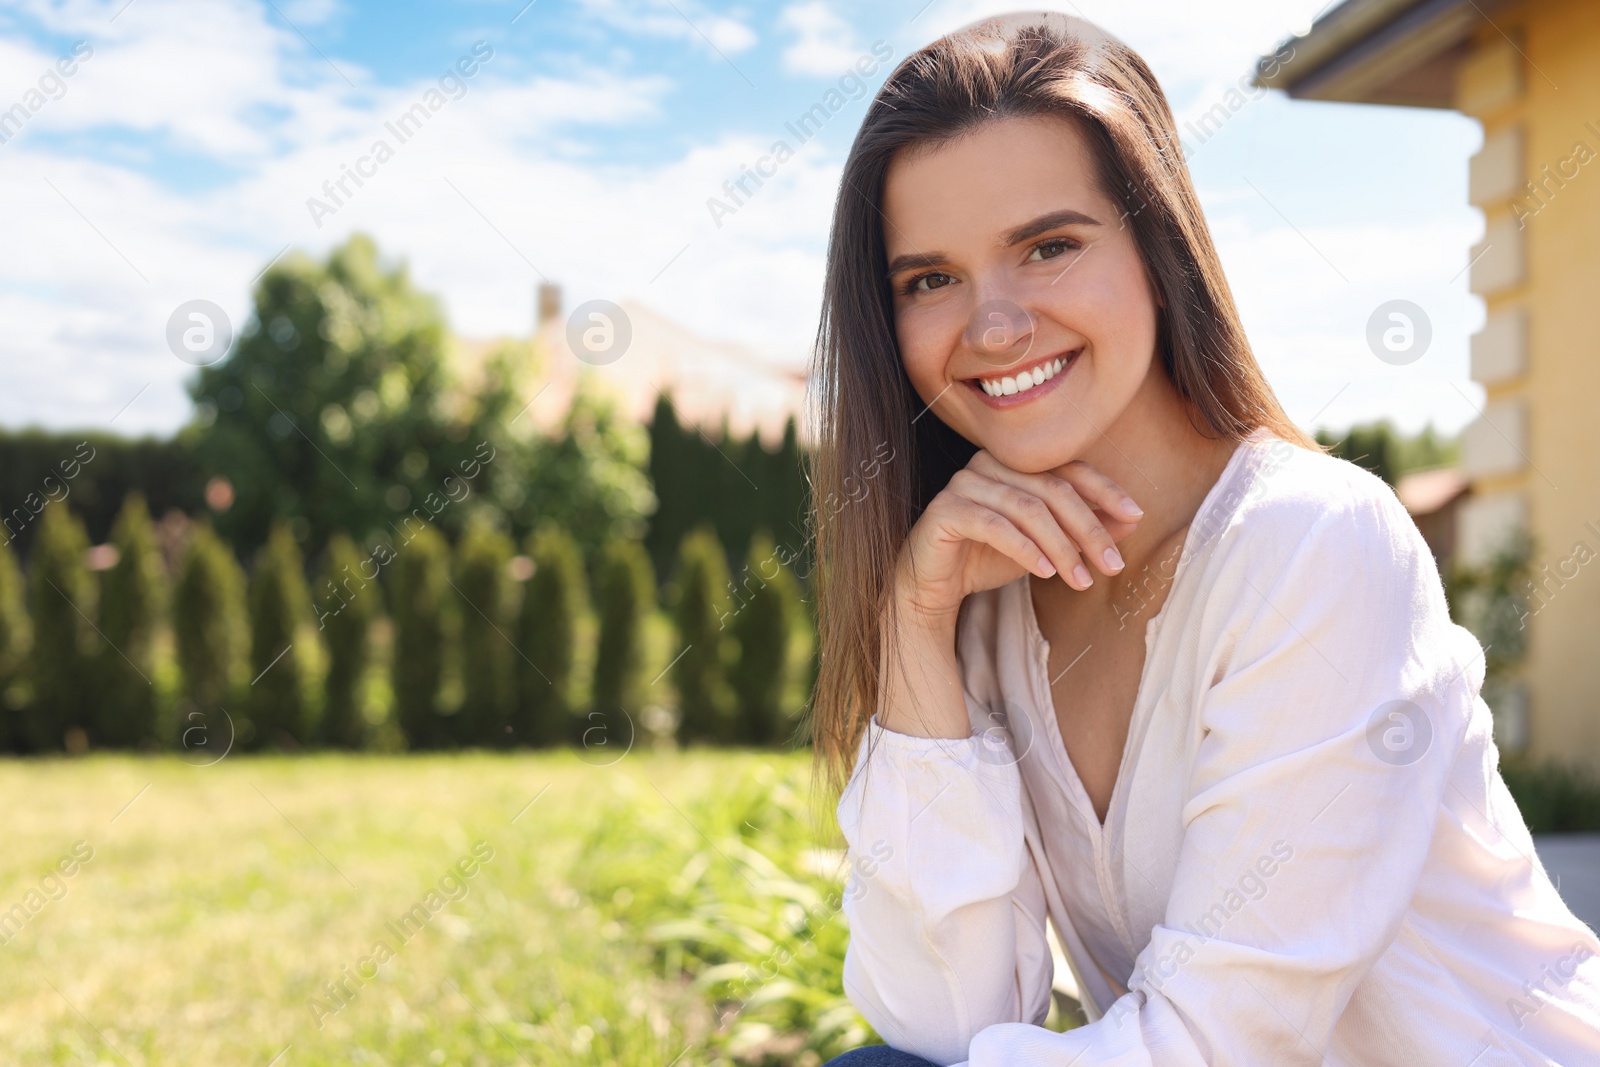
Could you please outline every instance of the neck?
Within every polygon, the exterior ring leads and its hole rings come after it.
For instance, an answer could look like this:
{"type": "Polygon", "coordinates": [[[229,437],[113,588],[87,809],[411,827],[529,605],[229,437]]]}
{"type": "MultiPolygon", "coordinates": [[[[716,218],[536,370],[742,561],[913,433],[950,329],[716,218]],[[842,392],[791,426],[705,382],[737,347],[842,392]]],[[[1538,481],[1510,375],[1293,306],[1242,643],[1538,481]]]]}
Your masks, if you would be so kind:
{"type": "Polygon", "coordinates": [[[1124,580],[1132,580],[1176,545],[1235,450],[1236,441],[1206,437],[1195,426],[1202,421],[1178,392],[1157,360],[1139,390],[1122,414],[1078,456],[1126,489],[1145,513],[1136,530],[1117,545],[1126,565],[1123,571],[1109,579],[1096,571],[1094,587],[1073,596],[1109,599],[1124,580]]]}

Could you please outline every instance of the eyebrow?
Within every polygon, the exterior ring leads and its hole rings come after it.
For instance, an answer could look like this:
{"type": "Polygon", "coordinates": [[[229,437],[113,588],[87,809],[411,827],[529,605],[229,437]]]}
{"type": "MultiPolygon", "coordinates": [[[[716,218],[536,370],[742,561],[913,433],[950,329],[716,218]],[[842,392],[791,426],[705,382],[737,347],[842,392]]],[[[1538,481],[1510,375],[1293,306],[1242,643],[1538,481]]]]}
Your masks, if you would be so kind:
{"type": "MultiPolygon", "coordinates": [[[[1011,247],[1060,227],[1071,225],[1102,225],[1097,219],[1074,209],[1064,209],[1044,214],[1006,232],[1002,238],[1002,247],[1011,247]]],[[[936,266],[947,261],[949,256],[940,252],[906,253],[896,257],[889,265],[888,276],[893,276],[906,271],[936,266]]]]}

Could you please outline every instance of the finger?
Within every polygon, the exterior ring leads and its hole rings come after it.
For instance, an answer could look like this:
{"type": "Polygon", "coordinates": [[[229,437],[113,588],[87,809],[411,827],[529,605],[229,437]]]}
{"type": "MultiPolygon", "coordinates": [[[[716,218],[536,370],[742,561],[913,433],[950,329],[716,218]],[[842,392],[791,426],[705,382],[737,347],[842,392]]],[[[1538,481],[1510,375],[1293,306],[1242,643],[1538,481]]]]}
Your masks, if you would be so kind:
{"type": "Polygon", "coordinates": [[[1122,486],[1084,461],[1074,460],[1053,473],[1067,481],[1085,501],[1117,520],[1136,523],[1144,512],[1122,486]]]}
{"type": "MultiPolygon", "coordinates": [[[[1067,584],[1079,590],[1088,589],[1094,581],[1079,552],[1080,544],[1071,537],[1050,503],[1024,487],[967,470],[952,478],[951,485],[963,496],[1004,515],[1040,547],[1067,584]]],[[[1020,479],[1026,477],[1011,472],[1012,477],[1020,479]]]]}
{"type": "MultiPolygon", "coordinates": [[[[996,481],[1035,496],[1047,505],[1055,522],[1070,540],[1082,559],[1106,575],[1116,575],[1124,569],[1125,564],[1115,545],[1117,539],[1102,519],[1103,512],[1098,513],[1086,503],[1072,484],[1052,473],[1026,474],[998,465],[996,481]]],[[[1078,588],[1087,588],[1089,583],[1068,583],[1078,588]]],[[[1037,538],[1038,534],[1030,525],[1023,527],[1037,538]]],[[[1076,574],[1063,568],[1062,574],[1076,574]]]]}
{"type": "Polygon", "coordinates": [[[957,496],[952,500],[948,526],[957,536],[987,545],[1019,564],[1023,569],[1044,578],[1052,577],[1058,569],[1041,546],[1004,514],[964,496],[957,496]]]}

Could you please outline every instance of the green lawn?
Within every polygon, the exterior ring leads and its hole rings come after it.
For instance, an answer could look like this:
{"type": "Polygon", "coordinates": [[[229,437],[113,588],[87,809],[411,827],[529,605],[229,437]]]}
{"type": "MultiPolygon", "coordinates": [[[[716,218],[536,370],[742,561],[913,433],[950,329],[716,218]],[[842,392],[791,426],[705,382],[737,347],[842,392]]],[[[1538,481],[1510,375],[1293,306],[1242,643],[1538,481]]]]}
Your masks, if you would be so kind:
{"type": "Polygon", "coordinates": [[[0,860],[0,940],[0,1058],[30,1064],[276,1064],[602,1064],[814,1063],[872,1037],[837,990],[846,932],[838,908],[837,855],[814,849],[806,818],[807,754],[632,752],[608,767],[595,754],[248,757],[234,754],[209,767],[175,758],[105,757],[0,762],[0,796],[9,833],[0,860]]]}

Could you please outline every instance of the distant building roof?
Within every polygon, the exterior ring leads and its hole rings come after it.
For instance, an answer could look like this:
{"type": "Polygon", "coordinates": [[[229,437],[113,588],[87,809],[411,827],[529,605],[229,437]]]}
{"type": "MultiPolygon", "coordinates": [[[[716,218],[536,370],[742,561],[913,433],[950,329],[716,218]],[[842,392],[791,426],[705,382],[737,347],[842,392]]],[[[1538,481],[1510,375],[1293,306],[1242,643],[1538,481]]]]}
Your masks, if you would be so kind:
{"type": "Polygon", "coordinates": [[[1451,467],[1420,471],[1401,477],[1396,489],[1399,499],[1413,517],[1421,517],[1437,513],[1468,491],[1469,481],[1466,475],[1458,468],[1451,467]]]}
{"type": "MultiPolygon", "coordinates": [[[[591,377],[618,400],[624,412],[638,421],[648,421],[660,392],[670,390],[680,422],[715,434],[726,416],[730,432],[742,436],[756,430],[769,445],[776,444],[791,413],[796,416],[801,440],[807,439],[803,410],[806,384],[806,368],[775,362],[738,343],[707,339],[646,306],[627,301],[620,302],[632,334],[626,350],[611,363],[597,364],[580,359],[571,349],[559,288],[548,284],[540,286],[531,356],[538,367],[523,402],[528,404],[525,421],[546,431],[560,426],[583,374],[591,377]]],[[[457,338],[452,346],[458,372],[469,382],[481,374],[482,360],[503,341],[457,338]]]]}
{"type": "Polygon", "coordinates": [[[1509,0],[1345,0],[1315,20],[1308,33],[1286,40],[1273,55],[1261,57],[1252,84],[1285,90],[1290,97],[1315,100],[1444,108],[1454,107],[1456,69],[1466,54],[1472,29],[1495,10],[1508,5],[1509,0]]]}

